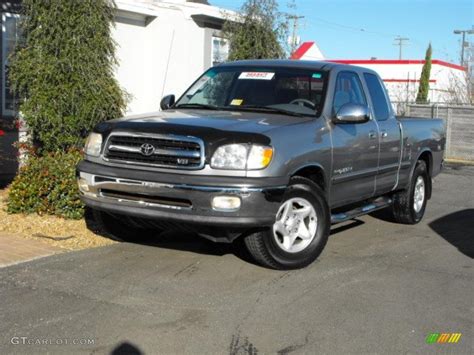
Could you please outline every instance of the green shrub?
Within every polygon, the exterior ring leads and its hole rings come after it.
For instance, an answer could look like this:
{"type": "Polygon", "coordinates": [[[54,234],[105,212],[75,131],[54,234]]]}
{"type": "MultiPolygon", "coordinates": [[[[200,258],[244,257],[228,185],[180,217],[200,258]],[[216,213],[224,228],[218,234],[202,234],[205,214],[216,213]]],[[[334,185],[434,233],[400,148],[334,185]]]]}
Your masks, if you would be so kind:
{"type": "Polygon", "coordinates": [[[72,147],[82,146],[81,132],[91,130],[97,123],[122,116],[126,106],[127,95],[119,85],[114,74],[116,64],[115,51],[116,45],[111,35],[115,8],[113,0],[22,0],[21,29],[23,37],[11,58],[9,71],[11,83],[20,101],[19,110],[29,129],[35,144],[43,152],[65,151],[72,147]]]}
{"type": "Polygon", "coordinates": [[[432,47],[430,43],[426,51],[425,62],[422,68],[420,79],[420,83],[416,99],[416,103],[423,104],[428,103],[429,87],[429,83],[431,70],[432,60],[432,47]]]}
{"type": "Polygon", "coordinates": [[[62,152],[52,153],[41,156],[33,155],[29,156],[26,165],[22,167],[10,187],[7,203],[7,211],[10,213],[27,213],[50,214],[57,215],[65,218],[78,219],[82,217],[84,212],[84,207],[79,198],[79,193],[76,181],[75,172],[75,167],[82,157],[82,153],[78,150],[72,150],[66,153],[62,152]]]}
{"type": "Polygon", "coordinates": [[[288,32],[288,20],[282,13],[278,11],[278,2],[275,0],[246,0],[243,4],[236,19],[232,18],[225,21],[223,28],[224,38],[229,39],[230,48],[228,60],[259,59],[276,59],[286,57],[285,44],[288,32]]]}

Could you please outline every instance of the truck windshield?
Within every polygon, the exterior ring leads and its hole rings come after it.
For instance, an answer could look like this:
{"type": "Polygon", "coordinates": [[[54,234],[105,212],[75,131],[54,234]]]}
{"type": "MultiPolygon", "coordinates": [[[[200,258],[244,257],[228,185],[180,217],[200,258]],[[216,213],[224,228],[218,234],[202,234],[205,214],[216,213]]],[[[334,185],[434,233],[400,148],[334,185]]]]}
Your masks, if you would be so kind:
{"type": "Polygon", "coordinates": [[[327,72],[308,69],[282,68],[257,68],[224,66],[212,68],[202,75],[183,95],[173,107],[178,108],[196,108],[213,110],[254,111],[263,111],[301,116],[319,116],[323,107],[326,88],[326,81],[327,72]]]}

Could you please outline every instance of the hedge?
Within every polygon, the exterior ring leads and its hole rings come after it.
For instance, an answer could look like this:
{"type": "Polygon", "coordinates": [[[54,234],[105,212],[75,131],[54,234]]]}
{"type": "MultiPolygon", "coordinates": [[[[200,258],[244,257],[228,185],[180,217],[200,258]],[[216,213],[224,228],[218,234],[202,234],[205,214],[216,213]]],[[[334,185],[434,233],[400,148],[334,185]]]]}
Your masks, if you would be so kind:
{"type": "Polygon", "coordinates": [[[12,183],[10,187],[7,202],[7,212],[12,213],[27,213],[50,214],[72,219],[79,219],[83,217],[84,213],[84,207],[79,198],[79,192],[76,181],[75,172],[76,165],[82,158],[82,153],[78,150],[72,150],[68,152],[59,152],[51,153],[41,156],[33,155],[29,155],[26,165],[22,167],[12,183]]]}

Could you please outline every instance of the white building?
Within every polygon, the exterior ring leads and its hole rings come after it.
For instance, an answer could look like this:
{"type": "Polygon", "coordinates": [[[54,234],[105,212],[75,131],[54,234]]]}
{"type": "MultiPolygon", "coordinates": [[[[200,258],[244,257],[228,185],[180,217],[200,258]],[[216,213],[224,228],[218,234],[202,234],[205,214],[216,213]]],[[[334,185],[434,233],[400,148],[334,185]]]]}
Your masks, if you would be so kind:
{"type": "MultiPolygon", "coordinates": [[[[112,33],[117,46],[116,56],[119,63],[116,73],[119,84],[131,95],[126,114],[142,113],[159,110],[159,104],[163,95],[170,94],[180,95],[204,70],[226,59],[228,51],[228,42],[221,37],[221,30],[226,17],[235,18],[235,13],[205,4],[205,0],[188,1],[184,0],[116,0],[115,26],[112,33]]],[[[18,140],[18,131],[15,126],[16,110],[16,99],[11,91],[8,76],[9,58],[21,36],[19,25],[22,0],[1,0],[0,5],[0,90],[0,180],[11,178],[17,169],[16,149],[12,144],[18,140]]]]}
{"type": "MultiPolygon", "coordinates": [[[[292,54],[292,59],[311,60],[325,60],[339,63],[355,65],[369,68],[377,72],[383,80],[388,90],[390,97],[393,102],[414,102],[418,91],[419,83],[424,60],[359,60],[345,59],[341,60],[325,59],[317,46],[314,42],[305,42],[292,54]]],[[[433,58],[430,77],[430,88],[428,98],[430,102],[434,103],[457,102],[455,103],[465,102],[467,98],[467,91],[466,68],[455,64],[435,59],[433,58]]]]}
{"type": "Polygon", "coordinates": [[[325,60],[325,58],[323,54],[318,45],[314,42],[304,42],[291,54],[290,59],[299,60],[301,59],[306,60],[325,60]]]}
{"type": "Polygon", "coordinates": [[[221,36],[221,29],[226,17],[235,16],[235,13],[205,4],[178,0],[116,0],[117,9],[113,34],[114,38],[117,43],[117,58],[119,62],[117,77],[120,84],[132,97],[126,113],[140,113],[158,110],[161,97],[168,94],[180,95],[203,71],[227,58],[228,44],[221,36]]]}

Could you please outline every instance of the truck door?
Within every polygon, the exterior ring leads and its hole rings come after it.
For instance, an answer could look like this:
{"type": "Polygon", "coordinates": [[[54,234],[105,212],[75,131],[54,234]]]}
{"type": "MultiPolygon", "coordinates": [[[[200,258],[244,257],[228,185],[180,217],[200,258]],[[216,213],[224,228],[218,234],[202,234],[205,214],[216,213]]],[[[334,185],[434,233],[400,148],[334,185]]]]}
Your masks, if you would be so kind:
{"type": "Polygon", "coordinates": [[[401,141],[401,134],[399,125],[390,106],[388,96],[384,87],[380,79],[377,75],[369,73],[364,73],[364,78],[368,90],[372,108],[373,115],[378,124],[380,137],[379,136],[380,145],[378,171],[376,179],[376,194],[382,194],[391,191],[395,186],[397,182],[400,159],[401,141]]]}
{"type": "MultiPolygon", "coordinates": [[[[331,121],[331,127],[333,147],[333,160],[331,194],[331,206],[335,207],[369,198],[375,194],[375,178],[378,168],[379,136],[377,123],[372,119],[363,123],[352,123],[336,124],[331,121]]],[[[348,71],[340,71],[337,77],[334,90],[332,115],[336,114],[342,106],[349,103],[368,105],[360,77],[356,72],[348,71]]]]}

